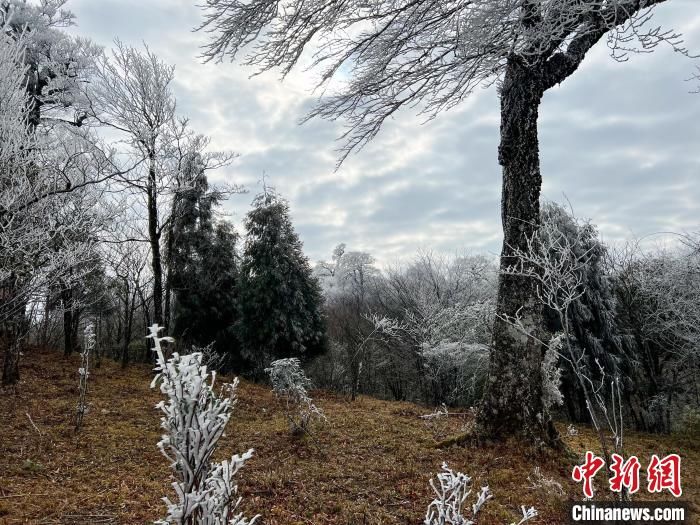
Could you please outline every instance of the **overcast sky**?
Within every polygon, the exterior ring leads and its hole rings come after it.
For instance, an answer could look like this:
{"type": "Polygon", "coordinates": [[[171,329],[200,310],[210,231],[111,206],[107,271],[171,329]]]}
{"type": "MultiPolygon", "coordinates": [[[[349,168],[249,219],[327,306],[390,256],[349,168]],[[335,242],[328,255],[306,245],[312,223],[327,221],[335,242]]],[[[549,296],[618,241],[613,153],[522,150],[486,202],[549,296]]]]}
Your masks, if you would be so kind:
{"type": "MultiPolygon", "coordinates": [[[[349,249],[368,251],[384,264],[413,255],[419,248],[451,253],[468,251],[495,254],[500,251],[500,170],[497,161],[499,106],[495,89],[480,91],[459,107],[424,125],[408,110],[387,123],[375,141],[348,160],[338,172],[333,173],[341,124],[315,121],[299,126],[298,121],[313,103],[313,76],[300,70],[281,83],[275,73],[248,79],[253,70],[232,63],[204,64],[198,57],[205,34],[192,32],[201,16],[194,0],[71,0],[68,5],[78,17],[78,32],[109,48],[115,37],[135,46],[144,41],[163,59],[177,66],[175,90],[180,114],[190,118],[194,129],[212,137],[214,147],[234,150],[241,155],[236,163],[216,175],[247,186],[252,194],[231,198],[226,207],[238,224],[245,213],[263,175],[289,199],[295,224],[311,260],[327,259],[336,243],[345,242],[349,249]]],[[[546,93],[539,115],[544,198],[561,202],[567,197],[578,216],[591,218],[607,241],[668,231],[700,230],[700,95],[689,94],[695,86],[686,81],[694,72],[694,62],[664,47],[621,64],[610,59],[604,41],[588,55],[582,67],[567,81],[546,93]]],[[[673,0],[657,9],[654,22],[683,32],[689,48],[700,53],[700,6],[697,0],[673,0]]]]}

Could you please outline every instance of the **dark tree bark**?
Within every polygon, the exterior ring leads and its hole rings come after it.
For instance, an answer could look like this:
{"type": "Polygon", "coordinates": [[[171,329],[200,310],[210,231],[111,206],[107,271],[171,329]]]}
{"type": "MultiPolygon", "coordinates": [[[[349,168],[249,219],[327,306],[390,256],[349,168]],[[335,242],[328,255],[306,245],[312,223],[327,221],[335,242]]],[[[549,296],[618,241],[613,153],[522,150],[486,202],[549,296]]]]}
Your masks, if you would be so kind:
{"type": "MultiPolygon", "coordinates": [[[[139,297],[144,318],[144,325],[147,327],[152,325],[149,308],[148,306],[148,302],[142,288],[137,285],[136,290],[139,297]]],[[[150,343],[151,339],[147,339],[144,335],[144,362],[152,361],[155,359],[154,354],[151,350],[151,345],[150,343]]]]}
{"type": "Polygon", "coordinates": [[[7,386],[14,385],[19,382],[19,365],[20,351],[19,344],[15,341],[8,339],[5,344],[7,344],[4,354],[3,372],[2,381],[3,386],[7,386]]]}
{"type": "Polygon", "coordinates": [[[26,327],[25,310],[27,302],[18,297],[18,289],[22,288],[18,283],[17,275],[12,274],[4,283],[0,283],[0,331],[0,347],[4,347],[2,382],[3,387],[17,384],[20,378],[19,369],[21,342],[21,336],[26,327]]]}
{"type": "Polygon", "coordinates": [[[163,279],[162,260],[160,246],[160,234],[158,226],[157,181],[156,177],[155,154],[151,155],[148,179],[148,223],[149,239],[151,250],[151,263],[154,281],[153,284],[153,323],[163,326],[164,321],[163,312],[163,279]]]}
{"type": "Polygon", "coordinates": [[[4,356],[2,380],[2,386],[16,385],[19,381],[20,342],[20,325],[21,321],[18,315],[14,315],[0,325],[0,345],[4,345],[4,356]]]}
{"type": "MultiPolygon", "coordinates": [[[[479,414],[480,432],[491,438],[518,435],[550,444],[557,440],[556,434],[542,403],[542,386],[541,363],[544,350],[542,344],[543,308],[536,295],[536,282],[531,278],[501,274],[499,279],[497,308],[487,392],[479,414]],[[517,316],[530,335],[513,325],[512,320],[517,316]]],[[[503,168],[502,217],[504,236],[500,262],[502,270],[514,263],[513,255],[515,250],[527,250],[526,240],[531,237],[539,224],[541,180],[537,124],[539,107],[544,91],[544,84],[540,68],[525,65],[514,55],[509,61],[501,92],[501,143],[499,149],[499,162],[503,168]]]]}
{"type": "Polygon", "coordinates": [[[61,291],[61,296],[63,312],[64,351],[64,356],[68,357],[74,352],[75,342],[73,338],[73,304],[72,291],[69,286],[63,285],[61,291]]]}
{"type": "Polygon", "coordinates": [[[167,242],[166,255],[166,267],[167,267],[165,279],[164,313],[164,331],[166,334],[170,332],[171,310],[172,304],[172,282],[173,278],[172,259],[172,251],[174,246],[173,229],[171,224],[168,230],[166,241],[167,242]]]}
{"type": "Polygon", "coordinates": [[[124,331],[122,337],[123,337],[121,355],[121,365],[123,369],[128,365],[129,359],[129,345],[131,340],[133,319],[133,305],[134,301],[129,284],[128,279],[124,277],[124,323],[123,327],[124,331]]]}

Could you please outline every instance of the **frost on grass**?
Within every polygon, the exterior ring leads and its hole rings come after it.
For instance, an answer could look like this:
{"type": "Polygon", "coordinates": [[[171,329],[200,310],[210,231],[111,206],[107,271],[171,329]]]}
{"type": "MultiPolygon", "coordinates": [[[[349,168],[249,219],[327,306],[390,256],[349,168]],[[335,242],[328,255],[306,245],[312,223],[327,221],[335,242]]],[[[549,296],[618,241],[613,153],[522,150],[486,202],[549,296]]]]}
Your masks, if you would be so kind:
{"type": "Polygon", "coordinates": [[[238,381],[223,386],[219,395],[214,390],[215,372],[210,373],[202,361],[202,354],[197,352],[184,355],[174,353],[166,362],[161,345],[162,341],[173,342],[172,338],[157,335],[162,328],[154,324],[149,329],[157,354],[156,375],[150,387],[160,386],[160,390],[168,398],[155,406],[162,411],[161,426],[165,432],[157,446],[170,462],[176,480],[173,484],[177,497],[176,502],[163,497],[168,509],[166,518],[155,523],[162,525],[251,525],[257,520],[257,516],[250,520],[235,512],[240,502],[234,477],[253,453],[253,449],[216,464],[211,458],[232,414],[232,409],[236,402],[235,392],[238,381]]]}
{"type": "MultiPolygon", "coordinates": [[[[478,514],[487,501],[493,497],[488,486],[483,486],[471,507],[466,502],[472,491],[472,478],[463,473],[454,471],[448,467],[447,463],[443,463],[441,472],[436,475],[437,482],[433,479],[429,480],[436,497],[428,507],[423,525],[474,525],[478,514]]],[[[516,525],[523,524],[538,515],[534,507],[527,508],[521,506],[522,518],[516,525]]]]}
{"type": "Polygon", "coordinates": [[[286,401],[286,415],[290,423],[291,431],[295,433],[303,433],[308,432],[308,427],[313,420],[326,420],[325,416],[320,408],[315,405],[308,393],[311,383],[301,367],[299,359],[295,358],[287,358],[274,361],[264,370],[269,374],[272,384],[274,393],[286,401]]]}

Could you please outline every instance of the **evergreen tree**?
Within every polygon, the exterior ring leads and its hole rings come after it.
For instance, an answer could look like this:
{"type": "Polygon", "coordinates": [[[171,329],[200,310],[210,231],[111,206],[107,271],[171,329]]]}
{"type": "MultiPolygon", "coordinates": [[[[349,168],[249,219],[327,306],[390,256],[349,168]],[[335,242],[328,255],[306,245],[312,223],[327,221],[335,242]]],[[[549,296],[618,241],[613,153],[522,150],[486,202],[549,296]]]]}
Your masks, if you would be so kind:
{"type": "Polygon", "coordinates": [[[226,222],[215,223],[213,209],[221,200],[221,194],[210,189],[198,155],[193,155],[185,164],[182,174],[182,183],[173,205],[172,225],[168,241],[168,283],[174,295],[172,320],[174,336],[186,345],[204,346],[213,342],[215,350],[225,355],[229,366],[236,367],[241,359],[235,336],[235,326],[237,315],[236,287],[238,276],[236,247],[237,235],[232,226],[226,222]]]}
{"type": "Polygon", "coordinates": [[[273,359],[292,357],[309,358],[322,352],[325,345],[325,329],[322,313],[322,296],[320,286],[302,249],[302,244],[291,223],[288,202],[267,188],[253,200],[253,208],[247,215],[245,223],[247,238],[241,267],[239,336],[244,353],[253,363],[258,372],[273,359]]]}
{"type": "MultiPolygon", "coordinates": [[[[607,376],[629,377],[629,361],[626,350],[626,342],[617,324],[615,316],[615,298],[610,276],[606,274],[604,266],[606,247],[600,240],[595,226],[586,222],[580,223],[569,214],[562,206],[546,201],[542,206],[541,217],[542,223],[554,223],[557,229],[570,239],[575,252],[571,255],[578,260],[587,260],[587,264],[582,268],[581,278],[583,294],[573,302],[568,313],[572,336],[576,339],[572,343],[584,355],[582,366],[588,376],[595,381],[600,375],[599,365],[603,367],[607,376]]],[[[562,391],[568,415],[573,421],[582,422],[590,420],[585,397],[570,365],[566,364],[563,370],[562,391]]],[[[545,309],[545,322],[549,331],[553,333],[562,329],[556,316],[545,309]]]]}

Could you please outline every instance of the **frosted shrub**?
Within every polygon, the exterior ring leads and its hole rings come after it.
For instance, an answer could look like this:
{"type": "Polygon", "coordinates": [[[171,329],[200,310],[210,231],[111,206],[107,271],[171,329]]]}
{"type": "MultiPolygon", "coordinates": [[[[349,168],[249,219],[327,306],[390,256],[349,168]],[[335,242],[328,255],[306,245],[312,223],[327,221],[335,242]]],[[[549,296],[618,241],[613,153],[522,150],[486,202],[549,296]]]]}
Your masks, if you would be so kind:
{"type": "Polygon", "coordinates": [[[308,428],[312,420],[326,420],[325,415],[314,403],[308,392],[311,383],[301,367],[299,359],[295,358],[287,358],[274,361],[264,370],[269,374],[275,394],[286,401],[286,415],[289,421],[292,433],[308,432],[308,428]]]}
{"type": "Polygon", "coordinates": [[[157,446],[171,463],[176,480],[173,484],[178,499],[173,503],[168,497],[164,498],[168,511],[167,517],[155,523],[163,525],[251,525],[257,520],[257,516],[250,520],[244,519],[241,513],[235,514],[241,498],[236,498],[237,486],[234,482],[234,477],[253,453],[252,448],[241,455],[233,455],[230,460],[213,463],[211,458],[230,418],[232,409],[236,402],[235,393],[238,381],[223,386],[220,396],[214,390],[215,372],[210,373],[202,362],[203,356],[197,352],[185,355],[175,353],[166,362],[161,346],[162,341],[172,342],[173,338],[157,336],[162,327],[155,325],[148,328],[157,353],[156,376],[151,384],[152,388],[159,384],[161,392],[168,398],[155,406],[162,411],[161,426],[165,432],[157,446]]]}
{"type": "Polygon", "coordinates": [[[547,478],[542,472],[540,467],[536,466],[531,474],[527,478],[530,483],[530,489],[536,490],[538,489],[542,489],[548,493],[553,493],[559,496],[564,496],[565,493],[561,484],[553,478],[547,478]]]}
{"type": "Polygon", "coordinates": [[[76,433],[80,430],[87,407],[86,399],[89,374],[89,359],[90,353],[94,351],[96,340],[94,326],[90,324],[85,328],[84,337],[84,342],[81,354],[81,365],[78,371],[79,377],[79,398],[76,411],[75,428],[76,433]]]}
{"type": "Polygon", "coordinates": [[[206,366],[210,370],[215,371],[221,369],[225,363],[226,360],[224,355],[217,352],[214,348],[214,342],[213,342],[201,347],[194,345],[192,347],[192,353],[202,353],[202,364],[206,366]]]}
{"type": "MultiPolygon", "coordinates": [[[[493,497],[488,486],[482,487],[475,501],[470,508],[466,502],[472,491],[472,478],[463,473],[454,471],[448,467],[447,463],[443,463],[441,472],[436,476],[437,484],[434,479],[430,479],[430,485],[436,496],[427,509],[424,525],[473,525],[479,512],[486,502],[493,497]],[[468,514],[472,517],[468,518],[464,514],[468,514]]],[[[521,525],[536,516],[537,512],[533,507],[527,508],[521,507],[523,516],[517,525],[521,525]]]]}

